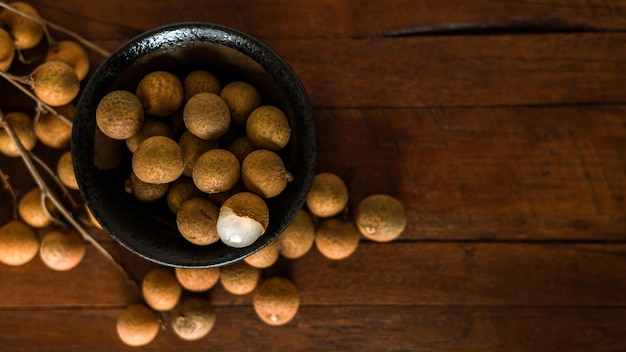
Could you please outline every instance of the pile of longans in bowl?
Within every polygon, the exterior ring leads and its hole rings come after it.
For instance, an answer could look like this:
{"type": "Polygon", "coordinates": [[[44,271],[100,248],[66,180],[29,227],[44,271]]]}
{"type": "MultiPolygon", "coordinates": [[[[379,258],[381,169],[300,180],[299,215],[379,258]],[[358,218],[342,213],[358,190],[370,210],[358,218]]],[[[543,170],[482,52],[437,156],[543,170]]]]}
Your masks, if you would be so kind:
{"type": "MultiPolygon", "coordinates": [[[[114,140],[124,140],[132,156],[132,172],[123,188],[143,202],[165,202],[175,216],[179,233],[189,242],[201,246],[221,241],[231,247],[243,247],[251,244],[262,235],[268,223],[268,210],[264,200],[279,195],[293,178],[278,154],[289,141],[291,130],[285,114],[277,107],[263,104],[263,100],[256,87],[245,81],[222,82],[208,69],[197,69],[187,73],[183,80],[168,71],[152,71],[142,78],[134,91],[114,90],[102,98],[96,112],[97,132],[114,140]],[[218,142],[233,130],[233,125],[246,132],[229,140],[228,145],[218,142]],[[181,110],[182,117],[164,119],[181,110]]],[[[379,243],[395,240],[405,229],[407,218],[404,207],[396,198],[380,193],[361,199],[353,213],[348,213],[348,187],[337,174],[326,172],[315,175],[305,206],[277,239],[262,249],[241,261],[220,267],[203,269],[158,267],[148,272],[142,279],[140,285],[143,303],[132,304],[122,311],[116,322],[118,336],[125,345],[142,347],[155,339],[164,324],[163,313],[168,313],[170,328],[183,340],[198,340],[210,333],[216,321],[215,313],[206,293],[218,284],[233,295],[251,295],[254,309],[260,319],[270,325],[282,325],[291,321],[297,313],[300,301],[298,290],[291,280],[283,277],[263,278],[262,271],[272,266],[280,256],[294,260],[302,257],[314,247],[329,260],[343,260],[356,251],[362,237],[379,243]]],[[[53,226],[54,207],[41,201],[41,189],[35,188],[19,199],[19,219],[12,220],[0,226],[0,262],[13,266],[26,264],[38,254],[50,269],[67,271],[79,264],[85,253],[85,241],[72,229],[61,230],[53,226]],[[50,229],[42,240],[38,236],[37,229],[50,229]]],[[[83,62],[87,56],[76,42],[63,46],[78,47],[68,60],[50,59],[50,70],[67,76],[70,89],[54,87],[42,91],[43,84],[32,85],[38,99],[62,112],[63,117],[72,119],[74,110],[71,102],[78,94],[78,83],[87,73],[83,62]]],[[[55,114],[38,116],[36,124],[31,117],[7,118],[28,150],[32,150],[38,139],[49,148],[68,149],[71,125],[55,114]]],[[[57,176],[68,188],[77,189],[69,151],[58,160],[57,176]]],[[[0,129],[0,152],[11,157],[20,156],[4,129],[0,129]]],[[[30,77],[33,82],[45,82],[41,74],[48,71],[38,67],[30,77]]],[[[38,17],[31,5],[19,3],[16,7],[38,17]]],[[[41,28],[40,24],[18,16],[16,23],[26,22],[33,28],[41,28]]],[[[7,31],[11,43],[19,42],[7,31]]],[[[97,221],[91,216],[92,225],[99,227],[97,221]]]]}

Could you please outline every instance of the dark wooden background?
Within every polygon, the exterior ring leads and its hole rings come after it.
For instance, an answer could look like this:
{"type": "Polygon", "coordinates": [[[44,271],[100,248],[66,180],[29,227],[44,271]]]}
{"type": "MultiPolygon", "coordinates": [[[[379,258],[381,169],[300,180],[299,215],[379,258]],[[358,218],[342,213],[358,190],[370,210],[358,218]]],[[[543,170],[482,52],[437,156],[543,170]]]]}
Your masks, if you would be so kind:
{"type": "MultiPolygon", "coordinates": [[[[194,343],[182,342],[170,331],[164,331],[144,350],[249,351],[626,351],[626,109],[626,2],[593,0],[498,1],[494,0],[285,1],[281,0],[138,1],[132,0],[31,0],[44,17],[77,32],[111,51],[138,33],[165,24],[184,21],[216,22],[246,31],[274,48],[299,75],[314,104],[319,127],[319,170],[337,173],[348,182],[352,207],[365,196],[377,192],[395,195],[405,204],[409,219],[406,231],[396,242],[385,244],[362,241],[355,255],[338,263],[323,258],[316,250],[295,261],[282,260],[264,275],[286,275],[299,287],[302,305],[295,319],[283,327],[268,327],[255,316],[250,296],[234,297],[218,286],[209,293],[217,312],[217,323],[208,337],[194,343]]],[[[135,289],[90,246],[83,262],[72,271],[60,273],[46,269],[38,259],[20,268],[0,266],[0,351],[95,351],[126,350],[115,335],[115,319],[127,304],[141,300],[135,289]]],[[[129,253],[100,231],[97,239],[138,276],[155,266],[129,253]]],[[[18,188],[32,185],[18,160],[3,159],[1,166],[9,169],[18,188]]]]}

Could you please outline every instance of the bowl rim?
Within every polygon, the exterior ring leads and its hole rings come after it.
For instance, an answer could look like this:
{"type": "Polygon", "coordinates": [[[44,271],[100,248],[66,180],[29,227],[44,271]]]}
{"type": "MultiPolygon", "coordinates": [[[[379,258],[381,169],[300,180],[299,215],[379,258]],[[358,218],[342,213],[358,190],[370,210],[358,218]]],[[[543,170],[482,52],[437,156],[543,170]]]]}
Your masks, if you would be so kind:
{"type": "Polygon", "coordinates": [[[119,47],[107,57],[90,78],[78,101],[72,134],[71,152],[80,192],[87,206],[95,218],[114,240],[130,251],[153,262],[172,267],[201,268],[221,266],[238,261],[260,250],[277,238],[305,204],[306,195],[312,183],[315,172],[317,157],[317,127],[312,105],[302,83],[293,70],[273,49],[251,35],[230,27],[214,23],[198,22],[181,22],[166,25],[149,30],[131,39],[119,47]],[[282,90],[286,100],[297,113],[298,123],[302,123],[307,128],[297,128],[296,135],[314,143],[298,146],[298,154],[308,161],[297,165],[305,169],[298,170],[302,176],[296,193],[293,197],[293,205],[273,223],[270,218],[270,226],[276,225],[272,233],[266,233],[253,244],[243,248],[229,248],[228,253],[235,253],[212,260],[190,253],[183,253],[174,260],[169,255],[161,254],[152,248],[147,252],[140,242],[121,235],[115,225],[106,216],[106,211],[98,207],[97,195],[92,189],[97,185],[93,177],[97,172],[94,163],[93,153],[84,150],[93,150],[93,137],[95,130],[95,106],[117,77],[138,59],[173,45],[182,45],[190,40],[218,44],[235,50],[251,58],[262,67],[282,90]]]}

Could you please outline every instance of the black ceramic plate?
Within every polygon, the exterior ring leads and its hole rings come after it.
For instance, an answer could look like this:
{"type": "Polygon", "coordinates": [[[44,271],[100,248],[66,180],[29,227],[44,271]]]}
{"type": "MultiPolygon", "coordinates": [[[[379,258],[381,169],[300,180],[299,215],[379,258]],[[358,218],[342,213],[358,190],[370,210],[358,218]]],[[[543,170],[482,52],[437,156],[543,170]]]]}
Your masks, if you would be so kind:
{"type": "Polygon", "coordinates": [[[314,175],[317,153],[317,130],[312,106],[302,84],[289,66],[272,50],[263,43],[244,33],[221,25],[202,23],[178,23],[155,29],[133,39],[118,49],[97,69],[84,90],[77,106],[72,137],[72,152],[74,167],[81,193],[93,215],[111,236],[130,251],[159,264],[177,267],[213,267],[235,262],[261,249],[279,235],[303,206],[314,175]],[[106,93],[116,89],[124,89],[134,92],[137,84],[144,75],[155,70],[168,70],[183,79],[185,74],[198,67],[212,71],[223,81],[242,79],[256,86],[264,99],[264,104],[272,104],[282,109],[291,121],[292,135],[289,144],[279,152],[294,179],[280,195],[267,201],[270,212],[270,222],[265,234],[253,244],[244,248],[231,248],[219,242],[208,246],[196,246],[187,241],[176,231],[175,218],[164,203],[144,204],[125,192],[124,183],[130,173],[130,153],[123,147],[121,167],[110,170],[99,170],[94,163],[94,137],[96,129],[95,114],[98,103],[106,93]]]}

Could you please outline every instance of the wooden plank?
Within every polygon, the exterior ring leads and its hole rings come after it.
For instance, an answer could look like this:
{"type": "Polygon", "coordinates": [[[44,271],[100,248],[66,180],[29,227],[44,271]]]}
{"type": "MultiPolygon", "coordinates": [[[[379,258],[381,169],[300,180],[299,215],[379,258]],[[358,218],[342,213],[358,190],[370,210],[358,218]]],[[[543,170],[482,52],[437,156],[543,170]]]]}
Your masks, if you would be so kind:
{"type": "Polygon", "coordinates": [[[37,0],[31,2],[38,8],[44,17],[71,28],[90,38],[127,38],[154,27],[170,23],[186,21],[199,21],[214,22],[239,28],[261,38],[353,37],[418,34],[425,35],[431,34],[518,31],[610,31],[623,30],[626,26],[626,6],[622,3],[596,0],[588,1],[579,0],[573,1],[552,0],[539,2],[482,0],[469,2],[458,0],[445,2],[400,0],[382,2],[370,0],[348,1],[325,0],[321,1],[225,1],[221,0],[172,2],[160,0],[150,2],[113,0],[102,3],[37,0]]]}
{"type": "MultiPolygon", "coordinates": [[[[343,261],[335,262],[324,258],[315,250],[299,260],[291,261],[284,259],[273,267],[264,271],[264,277],[283,276],[292,280],[299,289],[302,304],[306,306],[334,305],[349,306],[376,305],[494,305],[619,306],[626,305],[626,283],[620,278],[626,267],[626,244],[614,245],[491,243],[439,243],[399,242],[387,244],[373,243],[363,241],[353,256],[343,261]]],[[[48,270],[37,259],[23,267],[0,266],[0,308],[64,307],[91,307],[122,306],[141,299],[130,283],[90,247],[83,262],[73,270],[61,273],[48,270]]],[[[211,300],[217,306],[250,305],[252,295],[234,296],[218,285],[210,293],[211,300]]],[[[153,265],[130,253],[113,252],[138,277],[142,277],[153,265]]]]}
{"type": "MultiPolygon", "coordinates": [[[[285,326],[275,327],[267,326],[255,316],[252,307],[216,307],[216,323],[210,334],[197,342],[180,341],[170,330],[161,331],[154,341],[141,349],[148,351],[183,349],[187,351],[211,351],[292,350],[323,351],[335,350],[348,351],[512,351],[615,351],[625,349],[626,309],[619,309],[556,307],[454,307],[382,306],[339,307],[335,306],[302,307],[294,320],[285,326]]],[[[115,334],[115,320],[121,309],[90,309],[18,310],[0,310],[0,342],[5,350],[20,352],[43,350],[50,351],[131,351],[137,349],[123,346],[115,334]]]]}

